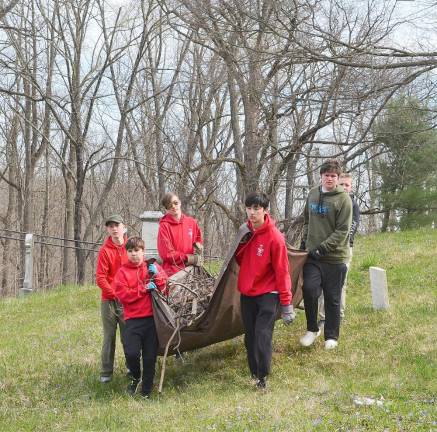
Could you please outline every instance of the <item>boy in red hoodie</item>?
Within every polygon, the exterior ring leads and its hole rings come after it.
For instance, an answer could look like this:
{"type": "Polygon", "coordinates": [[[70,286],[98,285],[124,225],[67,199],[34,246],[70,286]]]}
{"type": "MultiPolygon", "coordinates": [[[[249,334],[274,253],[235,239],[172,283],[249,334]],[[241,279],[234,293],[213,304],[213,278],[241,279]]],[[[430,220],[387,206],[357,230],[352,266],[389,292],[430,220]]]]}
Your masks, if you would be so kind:
{"type": "Polygon", "coordinates": [[[103,330],[103,342],[101,354],[101,363],[100,382],[105,383],[111,381],[113,372],[116,341],[117,324],[119,327],[122,344],[124,344],[124,323],[122,307],[116,298],[112,284],[115,275],[120,266],[128,261],[125,245],[128,238],[125,235],[125,226],[120,215],[115,214],[110,216],[106,219],[105,224],[108,236],[98,254],[96,270],[96,282],[101,290],[101,314],[103,330]]]}
{"type": "Polygon", "coordinates": [[[295,316],[292,304],[291,282],[287,250],[284,238],[271,219],[268,213],[269,200],[264,193],[252,192],[246,198],[245,203],[248,220],[247,224],[250,230],[238,247],[235,256],[240,267],[238,279],[238,288],[241,294],[241,311],[245,334],[244,338],[250,372],[253,378],[257,380],[256,386],[261,389],[266,388],[266,378],[270,370],[272,351],[272,340],[274,325],[278,312],[279,304],[281,308],[281,316],[285,324],[289,324],[294,320],[295,316]]]}
{"type": "Polygon", "coordinates": [[[176,194],[169,192],[164,195],[161,202],[166,210],[166,213],[159,223],[158,240],[158,251],[163,263],[163,267],[168,276],[170,276],[184,268],[187,265],[200,265],[203,246],[201,231],[195,219],[182,213],[181,208],[181,202],[179,198],[176,194]]]}
{"type": "Polygon", "coordinates": [[[126,244],[128,262],[119,268],[114,280],[114,289],[117,297],[123,305],[125,322],[125,343],[124,347],[128,367],[131,372],[132,380],[127,389],[129,395],[134,395],[136,391],[142,375],[142,385],[141,395],[148,399],[152,390],[158,346],[158,340],[153,315],[151,292],[154,288],[165,292],[167,276],[160,266],[155,263],[148,263],[144,261],[144,241],[139,237],[131,237],[126,244]],[[142,356],[142,374],[140,362],[142,356]]]}

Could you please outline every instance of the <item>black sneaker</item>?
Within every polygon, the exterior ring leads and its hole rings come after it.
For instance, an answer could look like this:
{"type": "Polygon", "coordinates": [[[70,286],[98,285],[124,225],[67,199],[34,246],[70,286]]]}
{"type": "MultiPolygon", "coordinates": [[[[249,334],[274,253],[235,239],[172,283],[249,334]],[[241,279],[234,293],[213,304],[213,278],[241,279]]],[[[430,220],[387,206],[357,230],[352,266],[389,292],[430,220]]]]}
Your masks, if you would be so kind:
{"type": "Polygon", "coordinates": [[[141,391],[140,396],[144,399],[150,399],[150,393],[145,392],[141,391]]]}
{"type": "Polygon", "coordinates": [[[178,351],[177,351],[174,356],[175,360],[179,363],[184,363],[185,361],[185,359],[183,353],[182,353],[178,351]]]}
{"type": "Polygon", "coordinates": [[[256,374],[251,374],[251,381],[254,385],[255,384],[258,382],[258,378],[256,374]]]}
{"type": "Polygon", "coordinates": [[[266,389],[267,385],[266,383],[266,379],[264,376],[263,378],[259,378],[256,384],[256,386],[257,388],[262,390],[266,389]]]}
{"type": "Polygon", "coordinates": [[[141,380],[133,378],[129,384],[128,383],[127,389],[127,393],[130,395],[134,395],[136,392],[138,385],[140,381],[141,380]]]}

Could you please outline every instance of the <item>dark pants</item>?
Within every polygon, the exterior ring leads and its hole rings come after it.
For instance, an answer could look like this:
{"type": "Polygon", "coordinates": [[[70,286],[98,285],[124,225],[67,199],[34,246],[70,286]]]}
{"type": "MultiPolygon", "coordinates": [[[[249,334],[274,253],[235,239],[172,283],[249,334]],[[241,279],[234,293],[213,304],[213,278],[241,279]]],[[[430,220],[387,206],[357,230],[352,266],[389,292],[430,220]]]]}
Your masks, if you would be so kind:
{"type": "Polygon", "coordinates": [[[247,355],[249,367],[251,374],[259,378],[264,378],[270,371],[272,352],[272,339],[275,320],[277,316],[279,303],[279,299],[277,294],[268,293],[260,296],[252,297],[241,295],[240,299],[242,318],[245,331],[245,335],[244,339],[247,355]]]}
{"type": "Polygon", "coordinates": [[[155,365],[157,357],[158,347],[158,339],[153,317],[135,318],[126,320],[125,344],[125,352],[128,366],[134,379],[141,379],[141,369],[140,360],[142,356],[142,394],[150,394],[152,389],[155,372],[155,365]]]}
{"type": "Polygon", "coordinates": [[[340,301],[342,288],[347,270],[346,264],[330,264],[308,259],[304,266],[303,271],[304,284],[303,285],[303,294],[307,326],[307,331],[316,332],[319,330],[317,321],[318,319],[318,299],[323,291],[325,307],[325,317],[324,336],[325,340],[329,339],[333,339],[337,340],[339,336],[340,318],[340,301]]]}

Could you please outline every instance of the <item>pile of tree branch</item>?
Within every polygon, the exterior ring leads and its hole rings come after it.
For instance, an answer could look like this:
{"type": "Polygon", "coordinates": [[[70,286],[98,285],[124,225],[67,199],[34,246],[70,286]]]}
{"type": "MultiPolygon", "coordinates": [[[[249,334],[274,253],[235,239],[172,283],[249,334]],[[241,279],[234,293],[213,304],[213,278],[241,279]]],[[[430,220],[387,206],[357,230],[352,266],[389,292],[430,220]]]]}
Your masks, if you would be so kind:
{"type": "Polygon", "coordinates": [[[195,319],[204,313],[208,306],[213,292],[215,281],[214,277],[209,274],[203,267],[188,267],[182,270],[171,277],[168,282],[168,295],[167,302],[174,312],[181,325],[189,325],[195,319]]]}

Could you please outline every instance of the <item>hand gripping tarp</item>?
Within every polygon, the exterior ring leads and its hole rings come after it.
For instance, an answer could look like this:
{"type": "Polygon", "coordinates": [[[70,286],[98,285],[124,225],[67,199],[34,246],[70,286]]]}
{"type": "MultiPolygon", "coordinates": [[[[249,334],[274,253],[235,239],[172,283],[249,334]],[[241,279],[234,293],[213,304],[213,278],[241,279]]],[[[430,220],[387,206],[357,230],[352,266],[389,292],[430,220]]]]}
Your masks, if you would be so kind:
{"type": "MultiPolygon", "coordinates": [[[[234,258],[234,254],[240,241],[250,230],[244,223],[240,228],[215,282],[213,293],[207,309],[187,326],[180,326],[174,312],[165,301],[157,293],[153,292],[153,301],[154,317],[159,343],[159,354],[163,355],[169,340],[168,354],[174,353],[176,349],[180,352],[184,352],[210,345],[233,338],[244,333],[240,313],[240,295],[237,286],[239,267],[234,258]]],[[[287,246],[291,279],[292,279],[293,305],[298,306],[302,299],[302,267],[306,260],[307,252],[297,250],[287,246]]]]}

